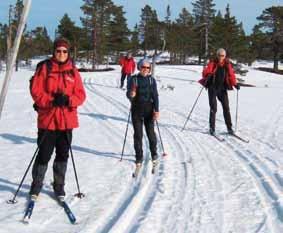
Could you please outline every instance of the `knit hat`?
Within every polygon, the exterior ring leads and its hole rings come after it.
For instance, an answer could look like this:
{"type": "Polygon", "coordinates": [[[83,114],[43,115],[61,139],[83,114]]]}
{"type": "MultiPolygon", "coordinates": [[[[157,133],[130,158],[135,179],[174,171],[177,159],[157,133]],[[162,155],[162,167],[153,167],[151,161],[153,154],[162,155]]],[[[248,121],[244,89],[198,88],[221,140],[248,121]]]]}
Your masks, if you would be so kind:
{"type": "Polygon", "coordinates": [[[139,60],[139,61],[137,65],[137,69],[140,70],[141,70],[141,67],[146,63],[150,64],[151,66],[151,62],[147,59],[146,58],[139,60]]]}
{"type": "Polygon", "coordinates": [[[64,38],[57,38],[54,42],[54,49],[55,49],[59,47],[66,47],[64,48],[68,49],[70,48],[70,44],[68,40],[64,38]]]}

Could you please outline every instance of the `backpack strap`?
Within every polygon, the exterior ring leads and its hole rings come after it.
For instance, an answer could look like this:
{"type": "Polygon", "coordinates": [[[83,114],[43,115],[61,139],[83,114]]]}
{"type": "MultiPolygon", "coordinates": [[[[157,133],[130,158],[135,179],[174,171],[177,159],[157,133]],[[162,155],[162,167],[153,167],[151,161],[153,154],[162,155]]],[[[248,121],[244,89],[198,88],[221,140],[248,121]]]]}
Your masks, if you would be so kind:
{"type": "Polygon", "coordinates": [[[136,86],[137,88],[138,86],[137,75],[133,75],[135,76],[132,76],[133,82],[136,86]]]}

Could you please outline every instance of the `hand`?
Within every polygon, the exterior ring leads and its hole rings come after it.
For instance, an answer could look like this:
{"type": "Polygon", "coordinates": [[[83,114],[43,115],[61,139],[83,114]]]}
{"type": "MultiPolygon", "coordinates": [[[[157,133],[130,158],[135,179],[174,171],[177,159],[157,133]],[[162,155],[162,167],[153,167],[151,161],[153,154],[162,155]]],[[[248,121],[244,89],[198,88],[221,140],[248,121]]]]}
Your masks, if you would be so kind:
{"type": "Polygon", "coordinates": [[[159,119],[160,115],[160,113],[159,112],[155,112],[154,110],[153,115],[153,120],[155,120],[155,121],[159,119]]]}
{"type": "Polygon", "coordinates": [[[133,89],[130,93],[130,97],[133,98],[136,96],[136,91],[133,91],[133,89]]]}
{"type": "Polygon", "coordinates": [[[68,106],[69,104],[69,96],[66,95],[62,93],[56,93],[55,92],[53,101],[52,103],[54,107],[59,107],[68,106]]]}
{"type": "Polygon", "coordinates": [[[239,90],[240,90],[240,84],[238,82],[235,86],[236,89],[239,90]]]}
{"type": "Polygon", "coordinates": [[[137,88],[135,84],[133,84],[133,85],[130,92],[130,97],[133,98],[136,96],[136,92],[137,88]]]}
{"type": "Polygon", "coordinates": [[[214,79],[213,74],[209,74],[207,77],[205,85],[206,89],[207,88],[213,84],[213,77],[214,79]]]}

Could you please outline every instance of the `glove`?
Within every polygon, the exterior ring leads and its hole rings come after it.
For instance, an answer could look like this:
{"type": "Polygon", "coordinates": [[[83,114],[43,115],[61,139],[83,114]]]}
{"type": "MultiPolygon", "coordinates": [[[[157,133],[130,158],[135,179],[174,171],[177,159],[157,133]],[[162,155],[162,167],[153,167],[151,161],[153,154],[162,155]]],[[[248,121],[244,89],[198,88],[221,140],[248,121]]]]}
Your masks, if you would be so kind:
{"type": "Polygon", "coordinates": [[[213,74],[209,74],[211,75],[208,75],[206,80],[205,87],[207,88],[212,85],[213,81],[213,77],[214,79],[213,74]]]}
{"type": "Polygon", "coordinates": [[[239,90],[240,90],[240,84],[238,82],[235,86],[236,89],[239,90]]]}
{"type": "Polygon", "coordinates": [[[66,95],[62,93],[55,93],[54,95],[54,99],[52,103],[54,107],[59,107],[68,106],[69,104],[69,96],[66,95]]]}
{"type": "Polygon", "coordinates": [[[153,120],[158,120],[160,116],[160,113],[159,112],[155,112],[154,110],[153,115],[153,120]]]}

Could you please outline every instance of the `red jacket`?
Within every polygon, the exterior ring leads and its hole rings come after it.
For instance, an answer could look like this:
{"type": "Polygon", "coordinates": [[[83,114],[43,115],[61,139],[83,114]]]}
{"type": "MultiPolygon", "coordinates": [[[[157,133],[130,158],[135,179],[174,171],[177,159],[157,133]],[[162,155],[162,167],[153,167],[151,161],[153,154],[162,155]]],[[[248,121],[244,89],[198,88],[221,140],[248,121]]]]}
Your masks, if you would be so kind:
{"type": "Polygon", "coordinates": [[[60,64],[52,57],[50,69],[49,72],[46,63],[43,64],[41,68],[36,71],[31,84],[31,94],[34,101],[38,108],[38,128],[42,129],[57,130],[61,130],[72,129],[78,127],[77,107],[83,103],[86,97],[85,91],[82,82],[79,72],[74,66],[71,60],[68,60],[65,64],[60,64]],[[54,94],[59,92],[69,96],[69,107],[53,107],[52,104],[54,94]],[[49,74],[47,78],[47,73],[49,74]]]}
{"type": "Polygon", "coordinates": [[[134,73],[136,65],[134,60],[131,56],[131,58],[123,57],[119,60],[119,65],[122,66],[122,71],[120,71],[124,74],[125,74],[129,75],[134,73]]]}
{"type": "Polygon", "coordinates": [[[207,79],[209,75],[214,75],[216,72],[218,66],[226,66],[226,72],[227,70],[225,77],[225,82],[229,90],[232,90],[233,88],[237,83],[237,81],[235,75],[234,70],[231,63],[230,63],[228,59],[225,59],[224,63],[222,64],[215,60],[216,61],[210,61],[204,70],[202,74],[203,78],[199,80],[199,83],[203,85],[204,86],[206,86],[207,79]]]}

